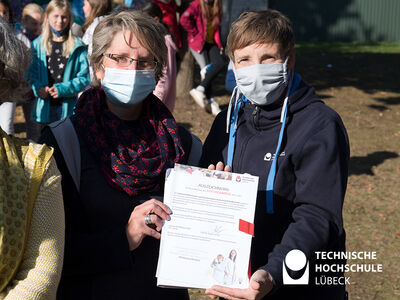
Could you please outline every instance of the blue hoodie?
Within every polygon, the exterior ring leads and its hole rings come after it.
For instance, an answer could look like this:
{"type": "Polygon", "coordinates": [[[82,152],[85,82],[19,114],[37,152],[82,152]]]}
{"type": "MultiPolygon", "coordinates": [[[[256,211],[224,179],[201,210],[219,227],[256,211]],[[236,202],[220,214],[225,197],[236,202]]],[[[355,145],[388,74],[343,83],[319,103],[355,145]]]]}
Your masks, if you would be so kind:
{"type": "MultiPolygon", "coordinates": [[[[301,82],[299,87],[289,98],[290,104],[280,152],[278,158],[273,194],[274,214],[266,214],[266,187],[268,174],[271,166],[281,127],[280,121],[282,105],[261,107],[242,102],[237,125],[236,142],[232,166],[233,172],[250,174],[259,176],[259,182],[255,218],[255,235],[252,242],[251,257],[251,266],[253,274],[257,269],[266,269],[274,278],[274,290],[263,299],[344,299],[344,285],[316,286],[315,281],[316,275],[335,276],[343,276],[343,272],[332,274],[315,274],[315,263],[322,263],[317,261],[315,251],[345,251],[345,232],[343,227],[342,210],[348,175],[349,147],[347,133],[339,115],[323,103],[314,93],[314,89],[301,82]],[[300,249],[310,261],[310,284],[293,286],[283,285],[283,264],[286,254],[293,249],[300,249]]],[[[227,163],[228,134],[226,132],[226,111],[222,111],[216,118],[204,145],[200,166],[207,167],[220,161],[227,163]]],[[[326,263],[344,263],[344,261],[330,261],[326,263]]]]}
{"type": "MultiPolygon", "coordinates": [[[[76,38],[76,44],[68,59],[64,72],[63,81],[54,85],[57,89],[59,97],[63,98],[62,109],[62,118],[72,115],[77,99],[78,93],[84,89],[90,83],[89,74],[89,67],[87,59],[87,54],[86,45],[78,38],[76,38]]],[[[42,37],[40,36],[32,42],[32,62],[28,71],[28,79],[31,84],[36,100],[35,104],[33,108],[31,117],[34,121],[47,124],[50,120],[50,99],[43,99],[38,96],[38,92],[40,88],[48,85],[48,77],[46,51],[42,44],[42,37]]]]}

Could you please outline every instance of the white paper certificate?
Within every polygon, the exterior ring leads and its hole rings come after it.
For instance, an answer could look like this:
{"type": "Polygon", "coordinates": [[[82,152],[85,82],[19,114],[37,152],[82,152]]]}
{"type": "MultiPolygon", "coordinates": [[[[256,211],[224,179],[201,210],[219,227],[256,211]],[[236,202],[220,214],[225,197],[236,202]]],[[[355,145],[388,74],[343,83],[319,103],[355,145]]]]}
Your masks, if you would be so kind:
{"type": "Polygon", "coordinates": [[[258,177],[245,174],[239,174],[219,171],[215,171],[177,164],[174,169],[168,170],[165,183],[164,202],[172,209],[171,221],[165,222],[162,232],[157,272],[158,286],[169,286],[199,288],[208,288],[215,284],[241,288],[247,288],[249,283],[248,271],[254,216],[258,183],[258,177]]]}

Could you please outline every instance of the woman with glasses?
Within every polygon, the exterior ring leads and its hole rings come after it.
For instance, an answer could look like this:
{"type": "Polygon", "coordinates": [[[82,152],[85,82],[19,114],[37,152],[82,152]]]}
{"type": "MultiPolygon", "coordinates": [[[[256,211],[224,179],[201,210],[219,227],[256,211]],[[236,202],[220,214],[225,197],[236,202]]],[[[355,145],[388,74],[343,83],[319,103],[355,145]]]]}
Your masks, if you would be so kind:
{"type": "Polygon", "coordinates": [[[163,222],[170,220],[171,210],[156,198],[162,195],[166,169],[173,166],[175,162],[186,163],[191,147],[191,135],[177,125],[169,110],[152,93],[166,63],[167,51],[162,33],[156,21],[137,12],[123,12],[111,14],[100,21],[94,32],[92,53],[90,60],[95,76],[94,87],[84,92],[77,103],[75,114],[70,119],[79,141],[80,169],[80,178],[75,185],[59,143],[49,126],[44,131],[41,140],[54,147],[56,160],[62,174],[62,183],[66,216],[66,242],[64,266],[57,299],[189,299],[186,290],[162,289],[156,286],[156,271],[160,234],[163,222]]]}

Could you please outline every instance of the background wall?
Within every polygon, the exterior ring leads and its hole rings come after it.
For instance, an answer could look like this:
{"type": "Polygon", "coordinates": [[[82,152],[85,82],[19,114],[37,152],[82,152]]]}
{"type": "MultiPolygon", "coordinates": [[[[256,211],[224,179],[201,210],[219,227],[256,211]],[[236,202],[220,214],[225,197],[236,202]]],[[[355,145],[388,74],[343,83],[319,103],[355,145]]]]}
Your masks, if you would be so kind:
{"type": "Polygon", "coordinates": [[[400,41],[400,0],[333,0],[329,1],[315,0],[304,0],[300,1],[292,0],[283,1],[275,0],[269,0],[269,6],[278,10],[286,14],[293,21],[297,41],[340,41],[344,42],[355,41],[400,41]]]}
{"type": "Polygon", "coordinates": [[[223,17],[223,22],[221,28],[221,37],[224,44],[225,44],[227,36],[228,35],[231,23],[244,11],[249,10],[262,10],[268,8],[268,0],[223,0],[223,10],[224,14],[223,17]]]}
{"type": "Polygon", "coordinates": [[[230,25],[244,10],[260,10],[270,7],[281,11],[291,19],[294,25],[296,38],[297,41],[339,41],[343,42],[358,41],[400,41],[400,0],[296,0],[223,0],[224,16],[224,20],[222,26],[222,38],[225,42],[229,29],[230,25]]]}

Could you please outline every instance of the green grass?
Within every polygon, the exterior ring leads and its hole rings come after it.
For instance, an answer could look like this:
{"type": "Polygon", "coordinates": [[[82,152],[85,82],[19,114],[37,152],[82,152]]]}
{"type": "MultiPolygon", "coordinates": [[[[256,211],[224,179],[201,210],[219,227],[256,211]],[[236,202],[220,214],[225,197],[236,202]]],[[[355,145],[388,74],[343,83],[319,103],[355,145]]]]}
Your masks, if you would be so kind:
{"type": "Polygon", "coordinates": [[[297,51],[303,54],[328,53],[375,53],[396,54],[400,54],[400,42],[335,42],[298,42],[296,46],[297,51]]]}

